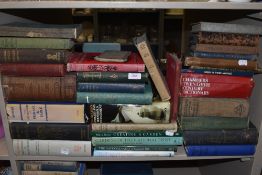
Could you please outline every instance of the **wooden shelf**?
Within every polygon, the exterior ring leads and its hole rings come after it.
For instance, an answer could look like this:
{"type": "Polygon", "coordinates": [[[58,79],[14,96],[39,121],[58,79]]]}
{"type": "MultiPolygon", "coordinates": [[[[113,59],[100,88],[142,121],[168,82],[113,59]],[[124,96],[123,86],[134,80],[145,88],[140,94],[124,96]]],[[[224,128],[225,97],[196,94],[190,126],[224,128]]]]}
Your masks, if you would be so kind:
{"type": "Polygon", "coordinates": [[[38,0],[40,1],[10,1],[0,2],[0,9],[31,9],[46,8],[50,9],[59,8],[99,8],[103,9],[104,8],[122,8],[137,9],[141,8],[146,9],[175,9],[173,8],[180,9],[229,9],[250,10],[262,10],[262,3],[257,2],[247,3],[220,2],[184,2],[180,1],[180,2],[176,1],[171,2],[163,1],[88,1],[78,0],[72,1],[74,0],[56,1],[44,1],[38,0]]]}
{"type": "Polygon", "coordinates": [[[184,147],[182,147],[182,146],[178,148],[178,151],[174,157],[86,157],[74,157],[54,156],[16,156],[16,160],[64,160],[66,159],[68,161],[153,161],[172,160],[197,160],[216,159],[245,159],[243,160],[249,159],[253,157],[253,155],[245,156],[202,156],[188,157],[185,152],[184,147]]]}
{"type": "Polygon", "coordinates": [[[0,141],[0,160],[9,160],[8,152],[6,143],[5,138],[1,138],[0,141]]]}

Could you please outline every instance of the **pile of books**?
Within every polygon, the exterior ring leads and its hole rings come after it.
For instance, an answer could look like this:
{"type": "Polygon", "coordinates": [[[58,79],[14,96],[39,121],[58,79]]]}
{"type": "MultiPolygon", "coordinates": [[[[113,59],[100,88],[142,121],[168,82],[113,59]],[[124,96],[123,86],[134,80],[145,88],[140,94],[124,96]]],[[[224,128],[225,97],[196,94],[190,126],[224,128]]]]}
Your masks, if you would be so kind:
{"type": "Polygon", "coordinates": [[[14,153],[17,155],[23,155],[82,156],[91,156],[91,142],[89,136],[89,126],[85,124],[84,115],[84,104],[75,104],[76,90],[76,76],[66,73],[66,64],[72,48],[74,45],[74,40],[79,34],[81,30],[81,25],[54,25],[30,23],[12,23],[0,26],[0,48],[1,61],[0,70],[3,75],[2,80],[2,86],[4,91],[4,95],[7,102],[6,107],[7,114],[10,125],[10,133],[13,140],[14,153]]]}
{"type": "Polygon", "coordinates": [[[256,145],[258,140],[258,133],[256,127],[249,121],[249,101],[254,85],[253,74],[259,71],[259,68],[257,60],[259,44],[259,37],[255,26],[234,24],[216,23],[201,22],[192,26],[191,49],[191,56],[186,57],[184,64],[188,69],[182,69],[180,80],[180,90],[179,121],[183,130],[185,147],[188,156],[204,156],[215,155],[220,156],[224,155],[228,156],[233,155],[250,155],[254,154],[256,145]]]}

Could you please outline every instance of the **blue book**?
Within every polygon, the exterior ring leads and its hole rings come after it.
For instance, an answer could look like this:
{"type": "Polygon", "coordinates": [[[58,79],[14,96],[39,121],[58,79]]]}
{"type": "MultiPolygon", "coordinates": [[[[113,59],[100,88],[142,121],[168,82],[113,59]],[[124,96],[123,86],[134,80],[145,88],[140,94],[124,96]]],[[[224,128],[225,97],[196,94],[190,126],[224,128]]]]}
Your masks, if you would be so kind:
{"type": "Polygon", "coordinates": [[[37,163],[39,162],[32,163],[28,162],[24,161],[26,162],[21,162],[21,170],[24,171],[24,170],[27,171],[54,171],[71,172],[76,172],[81,166],[81,164],[74,163],[70,164],[70,163],[63,165],[63,163],[57,164],[53,163],[43,163],[45,162],[37,163]]]}
{"type": "Polygon", "coordinates": [[[255,145],[192,145],[188,146],[185,146],[185,151],[186,149],[187,156],[234,156],[249,155],[253,155],[255,152],[255,145]]]}
{"type": "Polygon", "coordinates": [[[84,163],[79,163],[78,175],[85,175],[86,169],[86,164],[84,163]]]}
{"type": "Polygon", "coordinates": [[[121,162],[117,163],[103,163],[100,168],[100,174],[103,175],[153,175],[153,172],[152,167],[150,163],[126,163],[121,162]]]}
{"type": "Polygon", "coordinates": [[[99,53],[110,50],[113,51],[119,51],[121,50],[121,46],[120,43],[96,43],[92,42],[88,43],[87,42],[83,44],[83,46],[82,51],[84,52],[99,53]]]}
{"type": "Polygon", "coordinates": [[[143,83],[91,83],[93,82],[88,83],[82,82],[84,83],[81,82],[77,83],[77,91],[82,92],[114,92],[123,93],[127,92],[132,93],[144,93],[145,89],[145,84],[143,83]]]}
{"type": "Polygon", "coordinates": [[[240,71],[236,70],[220,69],[213,69],[205,68],[201,69],[197,68],[199,69],[182,69],[181,72],[184,73],[191,73],[206,74],[223,75],[236,76],[249,77],[253,77],[254,73],[255,72],[249,71],[240,71]]]}
{"type": "Polygon", "coordinates": [[[249,54],[239,54],[223,53],[207,52],[197,51],[193,51],[189,54],[192,56],[196,57],[211,58],[218,58],[235,59],[239,59],[250,60],[254,60],[258,59],[258,56],[257,55],[249,54]]]}

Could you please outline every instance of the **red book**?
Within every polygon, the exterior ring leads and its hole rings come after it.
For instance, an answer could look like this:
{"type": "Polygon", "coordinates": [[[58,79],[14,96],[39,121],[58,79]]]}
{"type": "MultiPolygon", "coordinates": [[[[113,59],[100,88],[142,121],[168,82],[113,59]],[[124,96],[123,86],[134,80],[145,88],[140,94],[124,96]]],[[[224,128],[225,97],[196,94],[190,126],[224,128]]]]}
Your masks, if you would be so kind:
{"type": "Polygon", "coordinates": [[[170,99],[171,107],[171,120],[172,120],[176,121],[178,112],[179,91],[180,89],[180,79],[181,73],[182,63],[179,59],[175,57],[170,54],[167,54],[166,59],[167,57],[167,66],[166,77],[168,86],[170,90],[171,100],[170,99]]]}
{"type": "Polygon", "coordinates": [[[127,62],[104,62],[95,60],[94,57],[99,55],[102,53],[72,53],[67,64],[67,71],[82,71],[103,72],[144,72],[145,70],[145,65],[142,59],[138,54],[132,53],[130,55],[127,62]]]}
{"type": "Polygon", "coordinates": [[[254,86],[254,82],[253,78],[247,77],[234,76],[218,75],[205,74],[185,73],[181,73],[180,86],[180,96],[185,97],[207,97],[230,98],[249,98],[252,92],[252,90],[254,86]]]}
{"type": "Polygon", "coordinates": [[[0,64],[0,72],[5,75],[25,76],[45,76],[56,77],[63,76],[65,75],[66,69],[64,64],[32,64],[14,63],[3,63],[5,64],[0,64]]]}

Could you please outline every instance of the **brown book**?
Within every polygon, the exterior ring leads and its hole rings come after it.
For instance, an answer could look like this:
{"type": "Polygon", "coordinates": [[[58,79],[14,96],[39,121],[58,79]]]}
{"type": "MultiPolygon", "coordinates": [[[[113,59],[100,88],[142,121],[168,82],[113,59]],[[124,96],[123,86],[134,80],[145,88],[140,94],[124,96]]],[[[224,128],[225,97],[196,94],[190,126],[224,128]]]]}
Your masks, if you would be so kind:
{"type": "Polygon", "coordinates": [[[134,42],[145,64],[151,77],[158,92],[162,101],[166,101],[170,99],[171,98],[167,83],[153,55],[152,51],[148,42],[145,33],[144,35],[134,38],[134,42]]]}
{"type": "Polygon", "coordinates": [[[184,62],[185,66],[202,67],[216,68],[231,69],[248,70],[257,71],[258,69],[258,63],[257,61],[249,60],[238,60],[232,59],[214,58],[208,58],[190,57],[186,57],[184,62]]]}
{"type": "Polygon", "coordinates": [[[63,77],[32,77],[10,76],[2,76],[2,84],[6,100],[11,101],[75,101],[76,91],[76,77],[73,75],[66,75],[63,77]]]}
{"type": "Polygon", "coordinates": [[[191,48],[194,51],[213,52],[217,53],[227,53],[244,54],[258,54],[259,52],[259,48],[258,46],[254,47],[246,46],[234,46],[228,45],[210,44],[194,44],[196,45],[192,45],[191,48]]]}
{"type": "Polygon", "coordinates": [[[255,47],[259,45],[259,35],[244,34],[232,33],[211,32],[210,32],[199,32],[194,36],[193,37],[193,43],[196,39],[196,43],[203,44],[216,44],[223,45],[242,46],[246,46],[255,47]]]}
{"type": "Polygon", "coordinates": [[[198,98],[188,97],[180,97],[180,101],[179,114],[180,116],[189,117],[246,117],[248,116],[249,108],[249,102],[247,99],[233,98],[202,98],[196,97],[198,98]]]}

